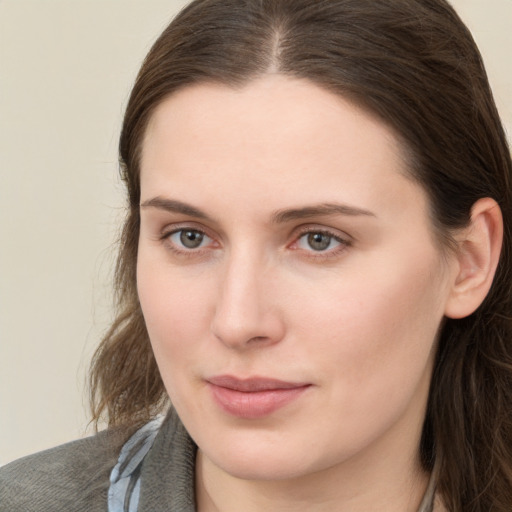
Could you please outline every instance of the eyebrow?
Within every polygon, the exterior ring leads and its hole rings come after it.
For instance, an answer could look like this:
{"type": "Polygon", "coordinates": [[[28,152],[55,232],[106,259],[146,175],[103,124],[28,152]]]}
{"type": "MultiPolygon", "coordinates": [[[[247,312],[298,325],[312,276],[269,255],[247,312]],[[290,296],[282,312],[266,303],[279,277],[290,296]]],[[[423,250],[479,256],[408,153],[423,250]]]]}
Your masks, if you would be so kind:
{"type": "Polygon", "coordinates": [[[272,223],[283,223],[295,220],[300,220],[306,218],[334,215],[355,216],[366,216],[377,217],[374,213],[368,210],[349,205],[336,203],[324,203],[320,204],[298,208],[279,210],[272,215],[272,223]]]}
{"type": "MultiPolygon", "coordinates": [[[[275,211],[271,216],[272,223],[279,224],[302,219],[316,217],[333,215],[356,216],[364,216],[377,217],[374,213],[368,210],[350,205],[335,203],[323,203],[319,204],[297,208],[286,209],[275,211]]],[[[180,201],[161,197],[155,197],[140,204],[141,208],[153,207],[173,213],[178,213],[201,219],[210,219],[211,217],[198,208],[180,201]]]]}
{"type": "Polygon", "coordinates": [[[154,197],[154,198],[147,200],[140,204],[141,208],[153,207],[173,213],[178,213],[202,219],[209,219],[208,215],[199,209],[186,203],[180,201],[159,197],[154,197]]]}

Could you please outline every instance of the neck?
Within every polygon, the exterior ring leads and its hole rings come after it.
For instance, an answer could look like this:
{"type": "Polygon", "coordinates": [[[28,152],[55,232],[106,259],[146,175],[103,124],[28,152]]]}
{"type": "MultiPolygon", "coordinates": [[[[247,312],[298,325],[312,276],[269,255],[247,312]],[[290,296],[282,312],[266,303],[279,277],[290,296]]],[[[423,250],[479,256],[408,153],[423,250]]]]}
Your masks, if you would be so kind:
{"type": "Polygon", "coordinates": [[[360,460],[347,461],[342,465],[329,468],[304,476],[274,481],[251,480],[241,479],[226,473],[205,456],[203,452],[199,451],[196,467],[196,491],[198,512],[258,512],[270,510],[278,512],[284,511],[331,512],[335,511],[346,512],[417,512],[428,485],[429,475],[422,470],[416,456],[408,460],[394,456],[384,459],[382,463],[368,465],[368,461],[360,460]]]}

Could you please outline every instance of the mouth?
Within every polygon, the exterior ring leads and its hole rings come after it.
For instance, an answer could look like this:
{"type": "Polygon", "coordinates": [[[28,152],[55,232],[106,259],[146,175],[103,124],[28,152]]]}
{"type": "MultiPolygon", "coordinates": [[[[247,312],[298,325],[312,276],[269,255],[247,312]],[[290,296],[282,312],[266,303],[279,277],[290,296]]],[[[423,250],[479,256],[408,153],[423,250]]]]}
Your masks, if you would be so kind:
{"type": "Polygon", "coordinates": [[[276,379],[260,377],[254,377],[243,379],[227,375],[211,377],[206,380],[214,401],[222,411],[230,415],[245,419],[255,419],[267,416],[286,406],[300,397],[312,384],[304,383],[288,382],[276,379]]]}

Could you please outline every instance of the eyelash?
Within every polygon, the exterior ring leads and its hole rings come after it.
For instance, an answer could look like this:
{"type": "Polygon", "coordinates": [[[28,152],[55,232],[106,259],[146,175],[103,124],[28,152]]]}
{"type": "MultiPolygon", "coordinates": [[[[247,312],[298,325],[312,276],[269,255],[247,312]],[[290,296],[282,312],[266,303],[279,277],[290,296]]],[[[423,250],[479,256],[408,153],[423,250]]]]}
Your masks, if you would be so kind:
{"type": "MultiPolygon", "coordinates": [[[[304,252],[309,252],[308,257],[312,258],[325,260],[331,258],[336,257],[341,253],[351,246],[351,242],[348,238],[343,238],[338,234],[324,228],[308,227],[301,231],[295,239],[295,240],[291,245],[297,245],[302,238],[314,234],[318,234],[326,236],[330,238],[329,245],[333,240],[339,244],[337,247],[325,250],[316,251],[312,249],[304,252]]],[[[295,250],[299,250],[301,249],[291,247],[295,250]]]]}
{"type": "MultiPolygon", "coordinates": [[[[301,230],[294,238],[294,241],[286,247],[295,250],[302,250],[296,246],[300,240],[308,235],[317,234],[329,237],[329,245],[334,241],[339,244],[336,248],[315,251],[314,249],[309,250],[303,249],[303,252],[307,252],[309,258],[324,260],[335,257],[352,245],[351,241],[346,238],[343,238],[338,234],[323,228],[309,227],[301,230]]],[[[208,249],[208,245],[204,247],[192,248],[179,248],[175,242],[171,241],[171,236],[188,231],[196,233],[213,241],[215,240],[203,229],[185,225],[185,226],[174,227],[173,229],[162,233],[161,239],[171,251],[181,256],[196,257],[201,255],[208,249]]]]}
{"type": "Polygon", "coordinates": [[[161,240],[171,251],[181,256],[198,256],[202,254],[207,250],[207,246],[195,248],[180,248],[170,239],[173,235],[185,232],[190,232],[197,233],[214,241],[213,237],[208,235],[204,229],[188,225],[175,227],[173,229],[162,233],[161,240]]]}

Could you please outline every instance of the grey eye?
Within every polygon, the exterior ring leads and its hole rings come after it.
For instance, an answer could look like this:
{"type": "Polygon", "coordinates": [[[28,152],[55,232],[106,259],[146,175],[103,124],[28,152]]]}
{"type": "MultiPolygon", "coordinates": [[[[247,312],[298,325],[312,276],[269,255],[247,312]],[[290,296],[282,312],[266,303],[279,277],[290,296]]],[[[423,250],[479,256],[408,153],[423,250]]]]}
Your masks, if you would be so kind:
{"type": "Polygon", "coordinates": [[[203,234],[197,231],[189,230],[182,230],[180,236],[180,242],[186,247],[191,249],[199,247],[202,243],[204,236],[203,234]]]}
{"type": "Polygon", "coordinates": [[[307,235],[307,243],[312,250],[319,251],[323,251],[329,248],[331,244],[333,237],[325,233],[317,232],[313,232],[308,234],[307,235]]]}
{"type": "Polygon", "coordinates": [[[346,245],[346,242],[334,235],[328,232],[318,231],[311,231],[300,236],[297,242],[297,247],[305,251],[314,252],[324,252],[336,249],[342,245],[346,245]]]}
{"type": "Polygon", "coordinates": [[[199,231],[190,229],[184,229],[174,232],[170,237],[171,241],[178,246],[181,246],[187,249],[195,249],[200,247],[203,243],[205,238],[205,234],[199,231]]]}

